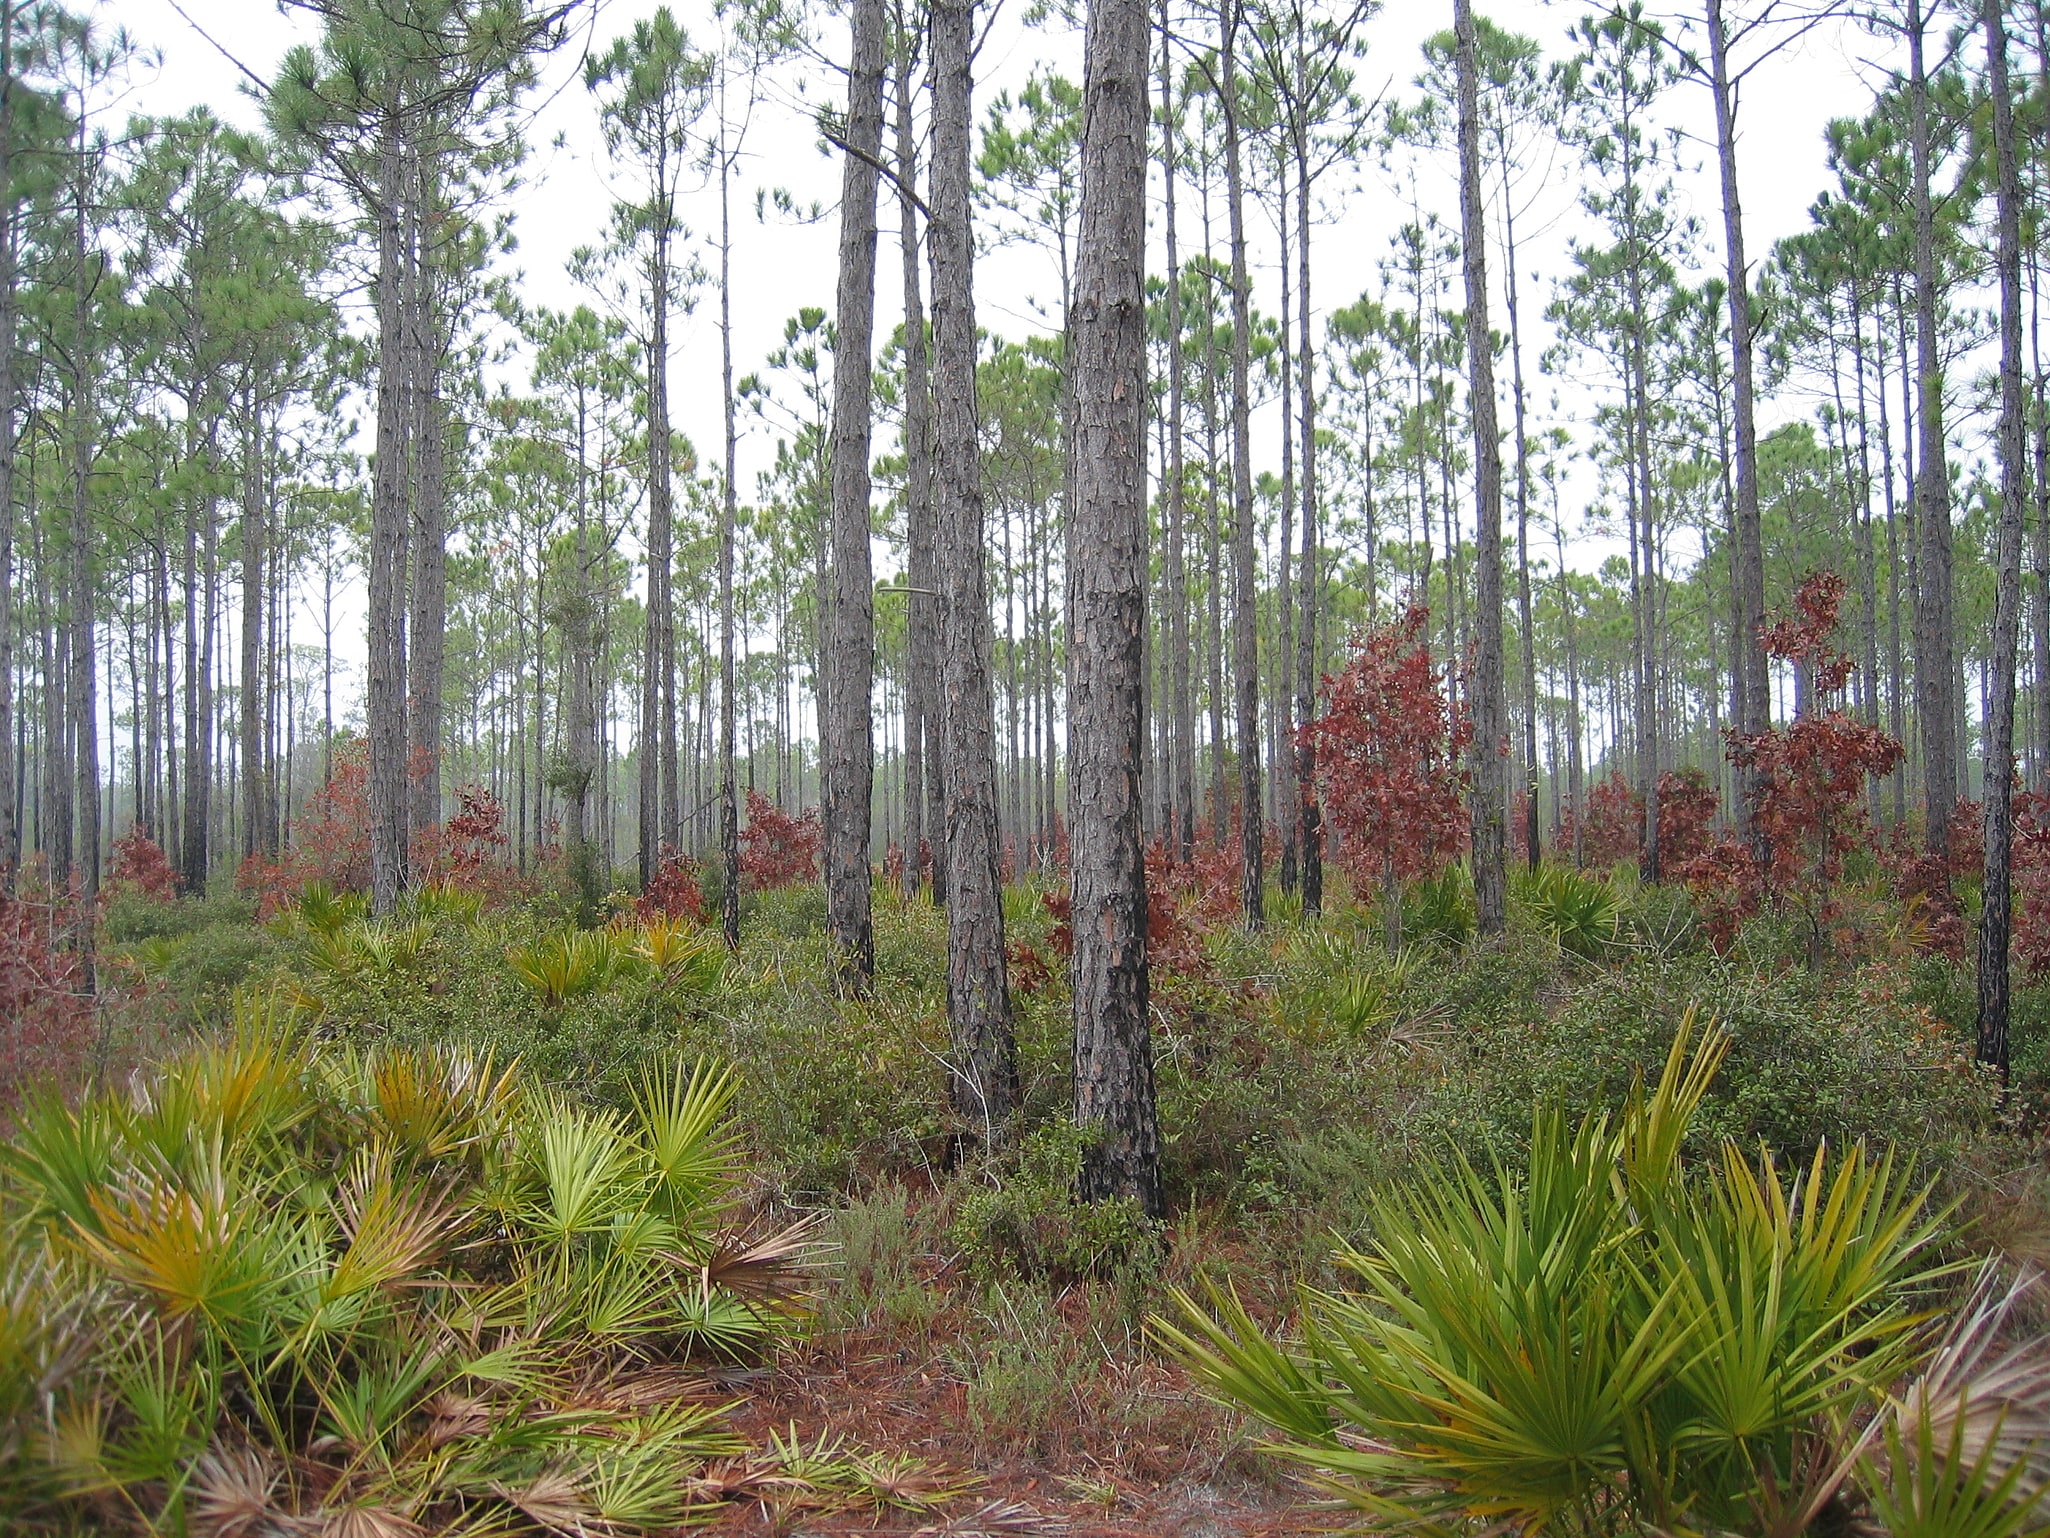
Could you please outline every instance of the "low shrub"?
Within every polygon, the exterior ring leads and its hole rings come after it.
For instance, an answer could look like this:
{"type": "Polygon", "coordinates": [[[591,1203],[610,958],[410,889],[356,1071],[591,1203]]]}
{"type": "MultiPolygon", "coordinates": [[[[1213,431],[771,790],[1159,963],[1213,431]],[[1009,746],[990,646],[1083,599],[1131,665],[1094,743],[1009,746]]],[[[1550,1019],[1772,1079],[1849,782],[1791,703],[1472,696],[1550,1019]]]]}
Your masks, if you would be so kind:
{"type": "Polygon", "coordinates": [[[967,1187],[960,1196],[950,1238],[975,1273],[992,1279],[1009,1278],[1058,1284],[1088,1277],[1122,1277],[1157,1270],[1161,1254],[1157,1229],[1135,1201],[1076,1202],[1075,1198],[1084,1146],[1083,1134],[1069,1122],[1055,1122],[1033,1129],[1008,1156],[1001,1156],[984,1172],[992,1183],[967,1187]]]}
{"type": "Polygon", "coordinates": [[[486,1057],[438,1049],[317,1047],[274,1007],[244,1005],[233,1039],[194,1043],[130,1087],[69,1104],[52,1094],[27,1107],[0,1159],[0,1184],[15,1220],[5,1229],[9,1352],[0,1355],[0,1410],[12,1459],[0,1464],[0,1502],[84,1517],[109,1502],[148,1531],[418,1532],[452,1523],[643,1532],[686,1520],[690,1473],[736,1447],[687,1362],[750,1356],[772,1340],[803,1249],[795,1234],[745,1237],[726,1226],[741,1167],[726,1116],[738,1085],[727,1071],[647,1066],[625,1111],[578,1107],[486,1057]]]}
{"type": "Polygon", "coordinates": [[[1988,1293],[1944,1342],[1922,1327],[1924,1305],[1947,1271],[1927,1193],[1891,1156],[1856,1145],[1790,1172],[1730,1140],[1696,1163],[1682,1157],[1729,1039],[1711,1032],[1696,1050],[1681,1023],[1655,1092],[1632,1091],[1620,1115],[1597,1109],[1575,1119],[1557,1099],[1539,1103],[1518,1168],[1485,1173],[1464,1159],[1426,1167],[1375,1200],[1372,1241],[1337,1253],[1345,1290],[1304,1295],[1301,1343],[1284,1343],[1256,1325],[1234,1292],[1214,1285],[1202,1303],[1181,1292],[1178,1318],[1154,1322],[1159,1335],[1213,1391],[1275,1427],[1274,1447],[1380,1523],[1463,1531],[1470,1523],[1583,1534],[1644,1530],[1802,1531],[1843,1526],[1863,1499],[1888,1532],[2022,1534],[2039,1493],[2032,1407],[2050,1388],[2050,1363],[2040,1349],[1996,1360],[1988,1349],[2005,1318],[2004,1299],[1988,1293]]]}

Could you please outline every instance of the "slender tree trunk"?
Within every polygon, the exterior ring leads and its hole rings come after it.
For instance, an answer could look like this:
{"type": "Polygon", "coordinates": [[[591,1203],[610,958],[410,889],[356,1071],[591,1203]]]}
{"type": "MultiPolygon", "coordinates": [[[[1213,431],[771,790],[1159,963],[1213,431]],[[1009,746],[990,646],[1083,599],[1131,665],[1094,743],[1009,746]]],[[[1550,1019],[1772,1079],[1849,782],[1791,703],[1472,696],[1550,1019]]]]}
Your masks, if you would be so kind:
{"type": "Polygon", "coordinates": [[[410,442],[414,504],[411,532],[408,641],[407,780],[409,834],[423,833],[441,822],[441,801],[447,609],[446,409],[440,393],[445,340],[439,315],[438,266],[428,215],[438,204],[428,151],[416,150],[411,192],[419,234],[414,241],[410,326],[412,341],[410,442]]]}
{"type": "Polygon", "coordinates": [[[74,943],[79,953],[83,992],[95,993],[94,932],[101,872],[101,819],[98,751],[95,544],[90,501],[91,476],[95,450],[94,359],[91,302],[96,276],[87,236],[93,159],[88,148],[85,112],[80,110],[76,137],[75,260],[72,400],[73,476],[69,541],[71,677],[70,684],[75,782],[77,905],[74,943]]]}
{"type": "MultiPolygon", "coordinates": [[[[1731,336],[1735,477],[1733,509],[1733,607],[1736,620],[1733,653],[1738,664],[1733,681],[1733,719],[1739,733],[1752,736],[1764,731],[1770,722],[1769,676],[1760,631],[1764,616],[1764,570],[1759,498],[1755,404],[1754,325],[1736,161],[1736,83],[1730,75],[1721,0],[1706,0],[1724,230],[1727,290],[1731,336]]],[[[1766,859],[1768,850],[1752,816],[1758,775],[1749,767],[1739,773],[1738,824],[1749,839],[1755,858],[1766,859]]]]}
{"type": "Polygon", "coordinates": [[[1513,188],[1506,148],[1501,148],[1505,287],[1511,356],[1516,466],[1516,511],[1518,578],[1518,615],[1522,668],[1524,759],[1524,828],[1528,868],[1535,873],[1541,862],[1539,805],[1538,708],[1534,621],[1529,552],[1529,507],[1530,493],[1525,390],[1521,341],[1513,188]]]}
{"type": "Polygon", "coordinates": [[[17,773],[14,683],[14,598],[17,580],[13,565],[17,420],[16,340],[19,305],[17,261],[18,206],[13,177],[13,126],[15,87],[13,46],[17,0],[0,0],[0,894],[12,893],[21,853],[21,830],[17,817],[17,773]]]}
{"type": "Polygon", "coordinates": [[[1170,851],[1178,849],[1183,864],[1193,859],[1195,831],[1195,718],[1191,685],[1191,642],[1186,554],[1185,375],[1178,238],[1175,208],[1177,131],[1172,68],[1173,30],[1168,0],[1160,0],[1160,83],[1167,281],[1168,378],[1166,599],[1169,606],[1169,649],[1172,782],[1170,851]]]}
{"type": "Polygon", "coordinates": [[[1915,493],[1922,551],[1915,614],[1918,715],[1923,744],[1928,851],[1948,870],[1950,824],[1958,798],[1956,721],[1958,706],[1952,608],[1952,539],[1942,405],[1943,373],[1937,332],[1938,280],[1930,158],[1929,90],[1924,64],[1923,19],[1920,0],[1909,0],[1909,40],[1911,80],[1911,150],[1915,228],[1915,284],[1919,446],[1915,493]]]}
{"type": "Polygon", "coordinates": [[[1147,909],[1141,775],[1147,539],[1144,251],[1148,36],[1145,0],[1092,0],[1087,27],[1079,251],[1074,298],[1067,320],[1070,517],[1067,610],[1069,710],[1069,813],[1073,931],[1074,1119],[1086,1140],[1080,1186],[1083,1199],[1130,1198],[1155,1217],[1163,1211],[1148,1010],[1147,909]]]}
{"type": "Polygon", "coordinates": [[[1018,1071],[1008,991],[999,870],[991,679],[992,644],[978,432],[971,212],[971,45],[975,0],[935,0],[930,9],[933,140],[928,244],[933,297],[936,547],[942,618],[941,672],[947,879],[949,1017],[953,1051],[953,1103],[956,1114],[990,1140],[1002,1135],[1019,1101],[1018,1071]]]}
{"type": "Polygon", "coordinates": [[[832,547],[831,643],[822,762],[828,925],[842,977],[864,992],[873,980],[874,962],[869,851],[873,766],[872,710],[874,639],[870,520],[871,355],[875,292],[877,170],[882,144],[884,37],[883,0],[856,0],[851,9],[851,59],[843,179],[833,406],[831,419],[832,547]]]}
{"type": "Polygon", "coordinates": [[[2009,1071],[2009,1042],[2013,748],[2024,510],[2027,498],[2026,434],[2021,355],[2021,186],[2007,52],[2004,0],[1982,0],[1996,162],[1996,260],[1999,288],[2000,469],[2001,495],[1994,564],[1996,594],[1984,760],[1983,819],[1983,907],[1977,966],[1977,1059],[1997,1069],[2005,1085],[2009,1071]]]}
{"type": "Polygon", "coordinates": [[[1470,702],[1474,724],[1474,785],[1472,793],[1472,860],[1479,924],[1482,934],[1500,933],[1505,921],[1506,791],[1506,713],[1503,670],[1500,442],[1496,417],[1480,166],[1477,46],[1471,0],[1455,0],[1455,23],[1458,66],[1458,121],[1462,190],[1462,224],[1472,425],[1475,440],[1477,504],[1475,670],[1470,702]]]}
{"type": "Polygon", "coordinates": [[[261,435],[252,385],[245,388],[243,412],[241,554],[242,599],[240,696],[238,721],[243,767],[243,856],[252,857],[267,851],[263,820],[262,719],[257,706],[261,693],[266,531],[259,460],[261,435]]]}
{"type": "Polygon", "coordinates": [[[406,314],[405,205],[407,199],[398,104],[391,103],[381,130],[376,297],[379,370],[369,558],[368,660],[366,690],[373,911],[381,915],[392,912],[406,883],[407,763],[404,613],[405,557],[408,529],[406,486],[409,386],[406,314]]]}
{"type": "MultiPolygon", "coordinates": [[[[1297,226],[1298,353],[1301,454],[1301,551],[1297,575],[1299,587],[1295,665],[1295,719],[1299,732],[1295,748],[1296,820],[1301,874],[1302,912],[1311,918],[1321,915],[1323,892],[1323,827],[1316,783],[1317,765],[1315,743],[1306,730],[1316,713],[1321,544],[1317,467],[1315,359],[1311,322],[1311,183],[1309,125],[1299,117],[1295,127],[1298,213],[1297,226]]],[[[1301,11],[1296,11],[1298,78],[1307,77],[1308,68],[1301,28],[1301,11]]],[[[1371,453],[1369,449],[1367,508],[1369,586],[1372,569],[1371,453]]]]}
{"type": "Polygon", "coordinates": [[[720,766],[721,928],[728,948],[738,948],[740,917],[739,818],[736,770],[734,561],[737,536],[737,424],[732,355],[730,182],[732,173],[726,95],[727,62],[719,64],[719,137],[718,141],[720,217],[719,283],[724,447],[718,566],[720,677],[720,766]]]}
{"type": "Polygon", "coordinates": [[[1232,541],[1233,591],[1233,669],[1236,688],[1236,742],[1239,760],[1241,824],[1240,858],[1242,915],[1249,930],[1264,924],[1264,831],[1260,788],[1259,694],[1254,509],[1250,441],[1250,280],[1247,264],[1236,45],[1241,19],[1241,0],[1225,0],[1221,57],[1232,290],[1231,415],[1234,511],[1232,541]]]}
{"type": "Polygon", "coordinates": [[[935,901],[944,902],[944,815],[938,698],[934,685],[940,642],[933,508],[932,457],[932,402],[919,253],[916,146],[912,112],[912,80],[916,32],[900,22],[895,111],[895,129],[905,332],[904,435],[909,593],[907,635],[906,722],[906,886],[916,888],[922,865],[929,861],[935,901]]]}

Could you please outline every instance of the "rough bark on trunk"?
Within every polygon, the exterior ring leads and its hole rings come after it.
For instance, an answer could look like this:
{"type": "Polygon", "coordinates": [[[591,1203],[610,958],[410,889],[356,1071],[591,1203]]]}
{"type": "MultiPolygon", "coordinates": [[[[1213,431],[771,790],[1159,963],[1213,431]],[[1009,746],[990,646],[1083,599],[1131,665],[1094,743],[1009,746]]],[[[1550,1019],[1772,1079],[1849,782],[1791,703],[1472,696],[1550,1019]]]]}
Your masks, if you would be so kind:
{"type": "Polygon", "coordinates": [[[1923,15],[1919,0],[1909,0],[1909,29],[1916,328],[1917,411],[1919,440],[1914,488],[1921,556],[1915,606],[1917,707],[1923,750],[1928,852],[1948,869],[1950,825],[1958,797],[1956,716],[1959,705],[1952,624],[1952,537],[1942,403],[1943,375],[1936,321],[1939,304],[1930,157],[1929,89],[1924,63],[1923,15]]]}
{"type": "Polygon", "coordinates": [[[2009,1070],[2009,1044],[2013,747],[2024,508],[2027,496],[2026,437],[2021,358],[2021,189],[2008,62],[2003,0],[1983,0],[1982,17],[1986,44],[1996,163],[1996,262],[1999,286],[2000,478],[2001,499],[1994,564],[1996,595],[1989,696],[1986,703],[1983,806],[1983,907],[1977,964],[1977,1059],[1997,1069],[2006,1083],[2009,1070]]]}
{"type": "Polygon", "coordinates": [[[1458,131],[1461,171],[1462,233],[1467,321],[1470,406],[1476,457],[1477,529],[1476,556],[1475,670],[1470,702],[1474,727],[1472,812],[1472,861],[1479,928],[1484,935],[1500,932],[1505,922],[1506,730],[1503,666],[1500,450],[1493,377],[1479,143],[1477,46],[1471,0],[1455,0],[1455,20],[1458,66],[1458,131]]]}
{"type": "Polygon", "coordinates": [[[986,570],[975,369],[977,352],[972,285],[970,59],[975,0],[934,0],[930,12],[933,137],[928,255],[931,266],[935,419],[935,526],[942,634],[940,657],[947,883],[948,1007],[952,1041],[952,1102],[957,1115],[992,1141],[1003,1133],[1019,1100],[1018,1072],[1008,992],[1000,882],[990,668],[993,642],[986,570]]]}
{"type": "MultiPolygon", "coordinates": [[[[1731,78],[1721,0],[1706,0],[1724,232],[1727,292],[1731,336],[1735,479],[1733,506],[1733,605],[1735,621],[1732,713],[1738,732],[1751,736],[1765,731],[1770,719],[1769,678],[1760,632],[1764,614],[1764,571],[1759,499],[1755,405],[1754,326],[1736,162],[1736,84],[1731,78]]],[[[1757,857],[1766,851],[1752,815],[1756,773],[1748,768],[1739,774],[1738,820],[1757,857]]]]}
{"type": "Polygon", "coordinates": [[[881,150],[884,35],[882,0],[855,0],[851,10],[851,57],[842,198],[833,407],[831,421],[831,626],[821,767],[829,931],[842,977],[864,992],[873,979],[874,961],[869,851],[873,764],[872,709],[874,640],[870,518],[871,359],[875,290],[877,170],[881,150]]]}
{"type": "Polygon", "coordinates": [[[1144,254],[1148,33],[1145,0],[1091,0],[1087,25],[1078,263],[1067,328],[1070,513],[1068,562],[1069,810],[1073,947],[1074,1119],[1086,1140],[1079,1189],[1083,1199],[1130,1198],[1155,1217],[1163,1211],[1148,1010],[1147,911],[1141,775],[1147,537],[1144,254]]]}
{"type": "Polygon", "coordinates": [[[13,116],[15,85],[12,48],[17,10],[16,0],[0,0],[0,893],[11,893],[20,857],[20,831],[15,819],[16,775],[13,682],[13,604],[16,581],[13,558],[17,399],[15,351],[19,304],[17,266],[17,205],[13,177],[13,116]]]}
{"type": "Polygon", "coordinates": [[[732,355],[730,182],[732,171],[727,139],[726,65],[722,64],[719,89],[720,315],[724,448],[718,559],[718,600],[720,687],[720,772],[721,930],[729,949],[739,945],[739,826],[736,763],[734,560],[737,535],[737,428],[732,355]]]}
{"type": "Polygon", "coordinates": [[[404,189],[402,134],[397,103],[391,103],[380,131],[377,279],[378,375],[368,581],[368,661],[366,675],[366,712],[373,912],[381,915],[393,912],[406,881],[406,727],[403,616],[408,520],[406,502],[408,359],[405,319],[404,189]]]}
{"type": "Polygon", "coordinates": [[[1163,140],[1164,220],[1167,264],[1168,380],[1166,597],[1169,608],[1169,642],[1172,836],[1168,845],[1185,864],[1193,858],[1195,831],[1195,716],[1193,708],[1186,545],[1186,478],[1184,457],[1185,357],[1182,339],[1181,286],[1175,204],[1177,176],[1172,61],[1172,22],[1167,0],[1160,0],[1161,50],[1159,72],[1163,140]]]}
{"type": "Polygon", "coordinates": [[[92,163],[87,146],[85,115],[81,110],[77,129],[76,164],[74,311],[72,398],[73,475],[69,544],[70,608],[70,669],[69,702],[72,711],[77,909],[73,942],[79,954],[81,990],[89,996],[95,992],[94,931],[101,871],[94,544],[90,502],[90,481],[94,454],[93,347],[91,333],[92,255],[87,242],[88,186],[92,163]]]}
{"type": "Polygon", "coordinates": [[[416,505],[412,525],[409,595],[408,777],[409,829],[415,833],[430,829],[442,820],[440,763],[443,741],[447,606],[446,409],[441,399],[438,327],[430,318],[424,330],[419,358],[414,445],[416,465],[416,505]]]}
{"type": "Polygon", "coordinates": [[[1236,745],[1239,764],[1241,909],[1245,926],[1256,930],[1264,924],[1264,834],[1261,784],[1254,509],[1250,441],[1250,280],[1247,263],[1236,45],[1241,19],[1240,0],[1226,0],[1221,53],[1232,293],[1231,412],[1233,488],[1233,524],[1231,542],[1233,606],[1233,666],[1236,701],[1236,745]]]}
{"type": "Polygon", "coordinates": [[[905,333],[904,438],[906,489],[909,666],[906,693],[906,885],[915,890],[923,861],[929,863],[934,901],[944,903],[944,812],[938,695],[934,685],[940,642],[934,538],[931,434],[932,412],[927,335],[919,256],[916,144],[911,111],[915,32],[900,26],[895,111],[895,139],[905,333]]]}
{"type": "MultiPolygon", "coordinates": [[[[1315,355],[1311,326],[1310,183],[1310,138],[1305,105],[1294,128],[1297,161],[1298,245],[1299,400],[1302,468],[1301,539],[1295,668],[1295,718],[1299,730],[1314,719],[1316,704],[1321,551],[1316,448],[1315,355]]],[[[1316,752],[1313,739],[1304,730],[1296,741],[1295,779],[1298,795],[1296,812],[1303,914],[1313,917],[1321,914],[1323,887],[1323,830],[1316,784],[1316,752]]],[[[1307,77],[1308,67],[1302,30],[1302,12],[1296,11],[1298,78],[1307,77]]],[[[1371,483],[1368,479],[1369,573],[1372,569],[1371,483]]]]}
{"type": "Polygon", "coordinates": [[[257,705],[261,695],[266,530],[259,462],[261,433],[255,405],[245,393],[242,478],[241,557],[242,600],[239,721],[242,766],[243,856],[253,856],[269,850],[264,818],[262,717],[257,705]]]}

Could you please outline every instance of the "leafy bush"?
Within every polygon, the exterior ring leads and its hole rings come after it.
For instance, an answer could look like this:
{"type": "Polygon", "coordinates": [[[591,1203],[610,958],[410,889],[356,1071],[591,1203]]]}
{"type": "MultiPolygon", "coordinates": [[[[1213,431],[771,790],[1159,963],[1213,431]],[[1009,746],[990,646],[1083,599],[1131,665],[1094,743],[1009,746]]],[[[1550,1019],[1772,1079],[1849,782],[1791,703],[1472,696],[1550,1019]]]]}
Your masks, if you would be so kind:
{"type": "Polygon", "coordinates": [[[1909,1425],[1907,1454],[1897,1436],[1861,1476],[1876,1493],[1913,1464],[1937,1468],[1934,1486],[1970,1492],[1971,1520],[2003,1533],[2027,1524],[1993,1525],[2032,1470],[2005,1487],[1969,1474],[1962,1435],[1948,1439],[1948,1460],[1924,1429],[1939,1406],[1959,1424],[1976,1410],[1974,1452],[1998,1444],[1997,1470],[2018,1466],[2035,1427],[2025,1414],[2007,1437],[1997,1411],[2050,1392],[2050,1364],[2038,1358],[1962,1377],[1954,1398],[1895,1388],[1930,1361],[1921,1308],[1946,1267],[1935,1258],[1941,1225],[1910,1177],[1861,1145],[1787,1173],[1728,1142],[1697,1167],[1682,1161],[1691,1121],[1728,1046],[1714,1033],[1694,1049],[1682,1026],[1654,1093],[1633,1092],[1621,1116],[1592,1111],[1574,1125],[1556,1101],[1533,1115],[1524,1172],[1482,1175],[1466,1160],[1429,1168],[1376,1201],[1373,1242],[1338,1254],[1349,1290],[1305,1295],[1304,1340],[1291,1350],[1261,1331],[1232,1292],[1213,1287],[1206,1305],[1179,1293],[1180,1319],[1155,1321],[1158,1332],[1211,1389],[1277,1428],[1275,1447],[1383,1522],[1446,1524],[1489,1519],[1527,1530],[1606,1534],[1625,1524],[1653,1529],[1804,1531],[1826,1507],[1843,1507],[1863,1423],[1909,1425]]]}
{"type": "Polygon", "coordinates": [[[751,1240],[723,1226],[740,1170],[725,1116],[737,1084],[725,1070],[649,1071],[624,1113],[577,1107],[482,1057],[425,1049],[318,1050],[275,1010],[249,1006],[231,1040],[194,1044],[130,1090],[28,1106],[0,1167],[16,1222],[6,1231],[17,1321],[36,1327],[29,1350],[0,1355],[0,1409],[10,1414],[0,1488],[18,1506],[37,1499],[76,1513],[110,1496],[152,1530],[413,1532],[457,1519],[506,1527],[666,1528],[686,1519],[690,1474],[733,1445],[682,1364],[697,1356],[746,1356],[769,1342],[802,1245],[792,1233],[751,1240]]]}
{"type": "Polygon", "coordinates": [[[1621,936],[1624,907],[1610,881],[1558,867],[1546,867],[1518,884],[1522,901],[1539,927],[1554,937],[1564,951],[1584,959],[1598,960],[1613,952],[1621,936]]]}
{"type": "Polygon", "coordinates": [[[1477,920],[1471,878],[1460,865],[1447,866],[1430,877],[1409,883],[1404,889],[1401,904],[1401,927],[1404,940],[1437,940],[1456,945],[1465,943],[1473,934],[1477,920]]]}
{"type": "Polygon", "coordinates": [[[1083,1136],[1070,1122],[1057,1122],[1034,1130],[1024,1139],[994,1185],[972,1187],[962,1195],[950,1236],[972,1268],[984,1275],[1061,1283],[1089,1276],[1112,1276],[1156,1268],[1161,1254],[1156,1230],[1136,1201],[1076,1202],[1083,1136]]]}
{"type": "Polygon", "coordinates": [[[746,795],[746,822],[740,833],[740,872],[749,886],[758,891],[815,880],[822,833],[820,814],[816,808],[794,816],[752,789],[746,795]]]}

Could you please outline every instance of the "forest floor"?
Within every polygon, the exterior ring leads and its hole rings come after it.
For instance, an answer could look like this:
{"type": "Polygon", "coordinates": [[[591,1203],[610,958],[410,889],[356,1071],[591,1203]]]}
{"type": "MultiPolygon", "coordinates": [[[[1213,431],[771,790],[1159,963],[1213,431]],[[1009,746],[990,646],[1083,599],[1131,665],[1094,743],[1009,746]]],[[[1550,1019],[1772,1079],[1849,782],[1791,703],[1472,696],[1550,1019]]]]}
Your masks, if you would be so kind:
{"type": "Polygon", "coordinates": [[[1309,1503],[1303,1493],[1261,1479],[1253,1462],[1211,1438],[1217,1416],[1178,1370],[1159,1364],[1130,1365],[1121,1391],[1153,1400],[1168,1413],[1155,1423],[1162,1441],[1128,1441],[1123,1426],[1097,1419],[1086,1402],[1076,1404],[1053,1449],[1034,1437],[978,1436],[965,1410],[965,1387],[940,1354],[909,1352],[884,1336],[863,1331],[794,1346],[765,1374],[749,1382],[731,1427],[753,1446],[794,1433],[808,1442],[841,1436],[870,1450],[908,1455],[969,1485],[936,1516],[903,1512],[778,1510],[773,1501],[732,1502],[711,1531],[718,1533],[852,1534],[876,1531],[955,1535],[1059,1533],[1084,1538],[1270,1538],[1324,1531],[1339,1524],[1336,1513],[1309,1503]]]}

